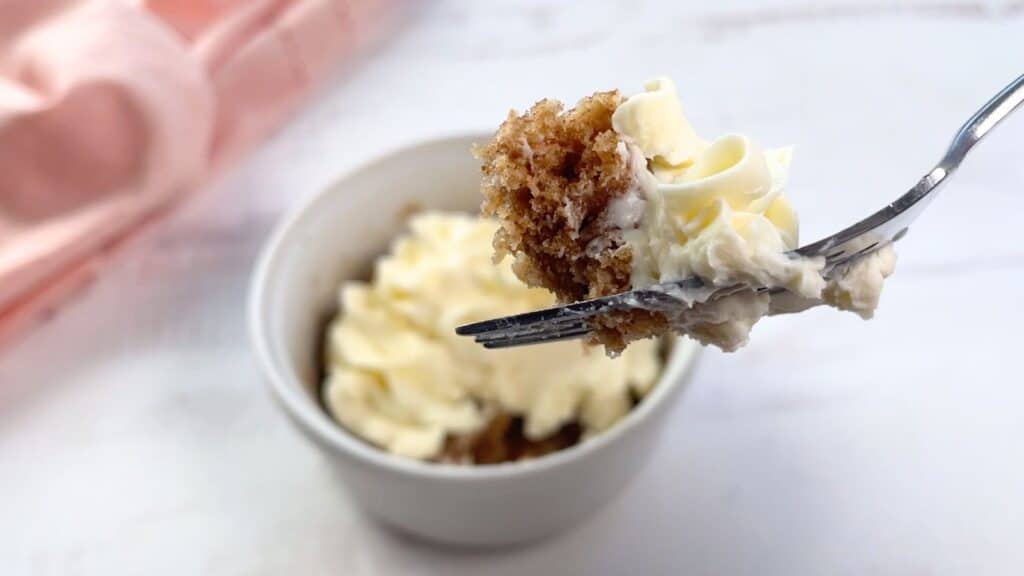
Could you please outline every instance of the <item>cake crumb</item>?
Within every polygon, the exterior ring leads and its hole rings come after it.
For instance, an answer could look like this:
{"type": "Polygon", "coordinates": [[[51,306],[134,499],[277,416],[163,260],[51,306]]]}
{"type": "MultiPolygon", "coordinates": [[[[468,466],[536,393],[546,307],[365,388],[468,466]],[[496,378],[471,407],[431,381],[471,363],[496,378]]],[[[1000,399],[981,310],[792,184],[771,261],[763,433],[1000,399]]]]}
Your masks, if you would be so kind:
{"type": "MultiPolygon", "coordinates": [[[[538,102],[522,115],[511,111],[491,141],[473,151],[482,163],[483,214],[497,218],[502,224],[494,239],[495,259],[512,256],[514,273],[528,285],[549,289],[562,304],[624,292],[631,288],[632,251],[608,212],[612,202],[635,189],[635,176],[624,141],[612,128],[611,116],[624,98],[616,90],[586,96],[567,112],[559,101],[547,99],[538,102]]],[[[601,319],[589,341],[605,345],[610,354],[618,353],[631,341],[663,334],[670,328],[666,319],[657,313],[632,310],[601,319]]]]}

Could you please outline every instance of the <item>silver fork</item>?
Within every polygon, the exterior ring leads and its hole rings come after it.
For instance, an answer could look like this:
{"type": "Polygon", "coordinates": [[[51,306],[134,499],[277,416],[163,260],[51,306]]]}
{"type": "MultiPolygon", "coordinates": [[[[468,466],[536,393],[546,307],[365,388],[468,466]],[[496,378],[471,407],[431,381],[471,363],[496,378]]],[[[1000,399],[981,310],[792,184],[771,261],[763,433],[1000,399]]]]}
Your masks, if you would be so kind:
{"type": "MultiPolygon", "coordinates": [[[[1024,74],[1009,84],[976,112],[959,130],[941,161],[911,189],[892,203],[864,219],[830,236],[790,252],[795,257],[825,257],[824,275],[828,277],[837,267],[868,254],[903,237],[911,224],[936,195],[936,191],[959,166],[971,148],[1024,101],[1024,74]]],[[[458,327],[455,333],[472,337],[487,348],[500,348],[581,338],[591,333],[590,320],[610,312],[634,309],[653,311],[667,311],[690,307],[695,300],[705,301],[743,290],[750,290],[751,286],[709,287],[699,278],[692,277],[681,281],[659,284],[618,294],[537,311],[483,321],[458,327]]]]}

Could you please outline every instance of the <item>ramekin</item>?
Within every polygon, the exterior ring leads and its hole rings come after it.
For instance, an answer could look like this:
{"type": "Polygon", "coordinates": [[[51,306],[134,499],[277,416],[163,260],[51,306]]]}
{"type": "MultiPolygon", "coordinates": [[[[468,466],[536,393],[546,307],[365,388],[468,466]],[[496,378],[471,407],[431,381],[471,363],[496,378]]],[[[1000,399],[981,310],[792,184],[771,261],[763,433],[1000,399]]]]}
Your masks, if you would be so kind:
{"type": "Polygon", "coordinates": [[[571,526],[613,498],[646,461],[671,404],[682,393],[700,347],[686,338],[675,340],[660,379],[647,397],[610,430],[570,448],[529,461],[480,466],[464,466],[421,462],[389,454],[355,437],[330,418],[321,405],[319,363],[324,322],[335,310],[338,286],[347,279],[366,278],[374,258],[386,252],[391,241],[403,231],[405,217],[411,209],[421,208],[475,212],[479,205],[479,166],[470,153],[471,143],[485,141],[487,135],[470,135],[435,140],[394,152],[351,173],[307,202],[280,224],[264,248],[252,278],[248,310],[251,342],[256,358],[279,404],[306,437],[319,447],[336,472],[339,482],[363,508],[385,523],[428,539],[454,544],[493,546],[539,539],[571,526]]]}

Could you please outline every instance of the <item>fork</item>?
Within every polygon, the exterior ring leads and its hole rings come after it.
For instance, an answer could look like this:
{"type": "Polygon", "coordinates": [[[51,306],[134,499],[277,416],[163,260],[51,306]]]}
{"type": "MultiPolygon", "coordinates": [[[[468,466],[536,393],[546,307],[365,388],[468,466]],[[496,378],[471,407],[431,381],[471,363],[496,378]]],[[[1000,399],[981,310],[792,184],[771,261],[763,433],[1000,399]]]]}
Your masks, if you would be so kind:
{"type": "MultiPolygon", "coordinates": [[[[1024,75],[1017,78],[986,103],[959,129],[941,161],[907,192],[890,204],[864,219],[832,235],[789,252],[795,258],[823,257],[825,262],[822,273],[827,278],[839,267],[900,239],[906,234],[909,226],[935,197],[938,189],[959,166],[972,147],[1024,101],[1024,75]]],[[[739,284],[720,288],[706,285],[700,278],[691,277],[683,280],[658,284],[617,294],[531,312],[472,323],[455,328],[457,334],[473,337],[487,348],[501,348],[558,341],[585,337],[592,331],[591,320],[611,312],[638,309],[660,312],[689,308],[696,301],[709,301],[744,290],[768,290],[739,284]]]]}

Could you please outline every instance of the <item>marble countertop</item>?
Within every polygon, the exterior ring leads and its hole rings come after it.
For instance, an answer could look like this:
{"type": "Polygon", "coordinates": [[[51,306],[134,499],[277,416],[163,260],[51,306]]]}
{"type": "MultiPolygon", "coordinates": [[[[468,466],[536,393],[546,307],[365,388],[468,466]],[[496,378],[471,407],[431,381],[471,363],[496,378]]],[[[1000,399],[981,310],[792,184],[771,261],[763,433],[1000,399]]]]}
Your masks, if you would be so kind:
{"type": "Polygon", "coordinates": [[[0,574],[22,574],[624,574],[1017,574],[1024,565],[1024,380],[1018,366],[1024,310],[1024,245],[1014,231],[1024,219],[1024,115],[1001,127],[977,150],[900,246],[900,261],[873,322],[824,310],[760,323],[748,348],[730,356],[709,349],[648,465],[622,495],[578,528],[535,546],[484,552],[448,550],[398,536],[368,520],[329,476],[326,464],[274,406],[249,355],[243,311],[251,263],[274,221],[348,169],[397,146],[445,134],[492,128],[512,105],[521,109],[544,95],[572,100],[600,87],[636,90],[648,76],[672,76],[698,132],[708,135],[741,129],[765,145],[796,144],[789,195],[802,214],[803,238],[811,240],[882,206],[913,184],[936,160],[960,123],[996,90],[1023,71],[1024,3],[995,1],[801,2],[734,0],[705,3],[613,1],[465,0],[425,3],[391,42],[335,80],[310,106],[252,158],[124,249],[107,272],[77,300],[0,356],[0,574]]]}

